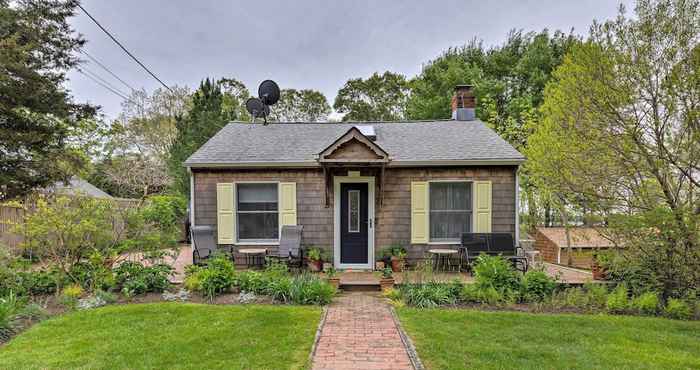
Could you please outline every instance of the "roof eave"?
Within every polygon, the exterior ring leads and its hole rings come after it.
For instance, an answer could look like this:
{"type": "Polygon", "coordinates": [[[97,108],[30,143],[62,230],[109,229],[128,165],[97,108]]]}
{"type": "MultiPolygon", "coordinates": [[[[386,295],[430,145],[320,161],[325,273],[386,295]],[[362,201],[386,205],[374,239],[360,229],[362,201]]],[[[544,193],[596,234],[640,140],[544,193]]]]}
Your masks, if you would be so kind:
{"type": "MultiPolygon", "coordinates": [[[[395,160],[388,163],[386,167],[427,167],[450,166],[517,166],[524,163],[525,159],[512,158],[514,159],[486,159],[464,160],[435,160],[413,161],[405,161],[395,160]]],[[[222,162],[200,163],[185,163],[184,166],[188,168],[320,168],[319,162],[313,161],[240,161],[238,162],[222,162]]]]}

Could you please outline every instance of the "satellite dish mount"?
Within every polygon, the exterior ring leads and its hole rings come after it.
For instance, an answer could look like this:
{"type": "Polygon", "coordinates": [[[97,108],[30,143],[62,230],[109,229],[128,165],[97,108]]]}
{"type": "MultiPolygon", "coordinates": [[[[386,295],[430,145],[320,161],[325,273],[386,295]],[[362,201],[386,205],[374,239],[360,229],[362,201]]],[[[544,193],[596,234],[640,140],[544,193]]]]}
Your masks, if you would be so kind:
{"type": "Polygon", "coordinates": [[[258,91],[258,98],[252,97],[246,101],[246,109],[251,115],[253,123],[258,118],[264,118],[264,124],[267,124],[267,118],[270,114],[270,107],[279,101],[280,95],[280,90],[278,85],[272,80],[265,80],[260,85],[258,91]]]}

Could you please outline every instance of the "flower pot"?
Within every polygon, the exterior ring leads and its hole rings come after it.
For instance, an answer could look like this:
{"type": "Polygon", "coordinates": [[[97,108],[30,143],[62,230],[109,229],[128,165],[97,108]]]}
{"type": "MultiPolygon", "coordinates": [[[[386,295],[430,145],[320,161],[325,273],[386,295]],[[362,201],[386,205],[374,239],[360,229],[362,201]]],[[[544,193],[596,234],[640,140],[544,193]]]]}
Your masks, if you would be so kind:
{"type": "Polygon", "coordinates": [[[385,267],[385,262],[383,261],[377,261],[375,264],[375,270],[380,271],[384,269],[385,267]]]}
{"type": "Polygon", "coordinates": [[[320,272],[322,269],[322,261],[312,260],[308,260],[307,263],[308,269],[312,272],[320,272]]]}
{"type": "Polygon", "coordinates": [[[339,288],[340,278],[336,277],[332,277],[334,278],[328,278],[327,280],[331,286],[332,285],[334,288],[338,289],[339,288]]]}
{"type": "Polygon", "coordinates": [[[400,259],[392,258],[391,263],[391,267],[393,272],[400,272],[402,271],[404,262],[403,259],[400,259]]]}
{"type": "Polygon", "coordinates": [[[393,288],[395,281],[393,277],[391,278],[381,278],[380,281],[380,286],[382,291],[385,292],[393,288]]]}
{"type": "Polygon", "coordinates": [[[594,280],[605,280],[606,276],[605,272],[598,263],[592,263],[591,268],[592,275],[594,280]]]}

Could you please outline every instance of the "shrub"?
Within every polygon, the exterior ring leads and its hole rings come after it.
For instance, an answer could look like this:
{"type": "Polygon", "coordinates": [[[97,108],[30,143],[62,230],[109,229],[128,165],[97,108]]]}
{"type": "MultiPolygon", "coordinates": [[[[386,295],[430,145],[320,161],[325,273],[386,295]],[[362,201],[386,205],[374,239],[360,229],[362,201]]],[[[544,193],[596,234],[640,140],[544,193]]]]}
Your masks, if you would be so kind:
{"type": "Polygon", "coordinates": [[[262,272],[256,271],[245,271],[240,273],[236,276],[235,285],[239,287],[241,291],[254,293],[257,294],[265,294],[267,285],[267,282],[262,272]]]}
{"type": "Polygon", "coordinates": [[[97,297],[105,302],[105,303],[110,304],[114,303],[117,301],[117,297],[112,293],[108,291],[98,290],[94,292],[95,297],[97,297]]]}
{"type": "Polygon", "coordinates": [[[544,271],[536,270],[530,270],[525,273],[522,279],[521,288],[521,294],[524,300],[528,302],[541,302],[546,298],[551,296],[556,287],[556,280],[547,275],[544,271]]]}
{"type": "Polygon", "coordinates": [[[628,290],[626,284],[619,284],[608,296],[606,303],[606,308],[609,313],[618,314],[625,313],[628,309],[630,305],[628,295],[628,290]]]}
{"type": "Polygon", "coordinates": [[[307,274],[301,274],[293,278],[291,284],[289,296],[292,303],[305,305],[306,304],[324,305],[330,303],[336,293],[336,289],[326,281],[315,275],[307,274]]]}
{"type": "Polygon", "coordinates": [[[107,290],[112,289],[115,285],[115,279],[113,271],[105,266],[104,258],[95,252],[88,261],[82,261],[77,263],[71,267],[69,274],[73,281],[79,284],[85,289],[90,291],[99,290],[107,290]]]}
{"type": "Polygon", "coordinates": [[[492,287],[502,293],[518,291],[520,283],[520,275],[513,268],[509,261],[499,256],[490,256],[482,253],[477,259],[474,269],[475,283],[480,288],[492,287]]]}
{"type": "Polygon", "coordinates": [[[68,286],[61,291],[60,303],[68,309],[71,310],[75,309],[77,306],[80,298],[84,292],[82,287],[78,284],[74,284],[68,286]]]}
{"type": "Polygon", "coordinates": [[[17,315],[22,306],[21,301],[19,301],[14,293],[11,292],[4,296],[0,297],[0,342],[8,341],[15,332],[16,326],[17,315]]]}
{"type": "Polygon", "coordinates": [[[171,266],[163,264],[158,264],[151,266],[145,266],[138,262],[125,261],[114,270],[117,285],[121,287],[122,293],[127,296],[132,296],[142,294],[149,292],[161,292],[167,289],[170,285],[169,278],[173,270],[171,266]]]}
{"type": "Polygon", "coordinates": [[[194,266],[187,268],[186,273],[185,285],[188,290],[201,291],[206,296],[211,299],[220,294],[229,290],[234,284],[236,278],[234,264],[224,255],[217,254],[209,258],[206,268],[194,266]]]}
{"type": "Polygon", "coordinates": [[[669,318],[681,320],[687,320],[693,318],[693,313],[689,304],[684,301],[679,299],[672,298],[668,300],[668,301],[664,310],[664,315],[669,318]]]}
{"type": "Polygon", "coordinates": [[[586,307],[592,310],[602,309],[606,306],[607,302],[607,298],[608,290],[606,284],[592,283],[585,283],[584,286],[584,290],[586,293],[586,307]]]}
{"type": "Polygon", "coordinates": [[[455,304],[459,295],[460,291],[455,289],[449,284],[430,282],[431,283],[419,284],[410,284],[404,285],[401,289],[401,293],[407,305],[423,308],[435,307],[445,305],[455,304]]]}
{"type": "Polygon", "coordinates": [[[657,294],[653,292],[647,292],[635,298],[632,302],[632,306],[637,313],[644,315],[656,315],[658,311],[659,305],[659,298],[657,294]]]}

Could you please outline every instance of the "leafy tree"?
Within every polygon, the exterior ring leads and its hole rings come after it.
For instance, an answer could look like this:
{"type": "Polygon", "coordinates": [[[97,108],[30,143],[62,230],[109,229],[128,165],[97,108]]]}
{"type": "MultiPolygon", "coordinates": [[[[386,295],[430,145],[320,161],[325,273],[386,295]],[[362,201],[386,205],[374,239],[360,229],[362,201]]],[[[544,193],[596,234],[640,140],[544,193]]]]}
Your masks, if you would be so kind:
{"type": "Polygon", "coordinates": [[[400,120],[405,117],[405,111],[408,94],[408,87],[405,76],[387,71],[382,75],[375,73],[367,79],[358,78],[348,80],[339,91],[334,103],[334,109],[340,113],[345,113],[342,121],[389,121],[400,120]]]}
{"type": "MultiPolygon", "coordinates": [[[[551,77],[552,72],[561,62],[566,52],[576,39],[559,31],[551,33],[546,29],[538,33],[511,30],[504,45],[488,48],[474,40],[462,47],[449,49],[437,59],[428,63],[417,77],[411,81],[411,94],[407,107],[408,117],[412,119],[448,119],[451,115],[450,103],[455,85],[467,83],[474,85],[477,99],[477,116],[518,149],[524,151],[529,136],[539,120],[539,107],[542,103],[544,88],[551,77]]],[[[539,210],[544,207],[546,223],[550,225],[554,206],[551,198],[538,192],[529,180],[526,168],[520,171],[520,185],[524,191],[529,213],[524,219],[529,228],[540,222],[539,210]]]]}
{"type": "Polygon", "coordinates": [[[74,0],[62,2],[43,0],[24,0],[18,1],[0,0],[0,157],[0,199],[22,197],[34,188],[48,185],[58,180],[67,180],[76,170],[84,165],[87,159],[80,144],[85,142],[79,138],[93,128],[96,108],[86,104],[76,104],[64,86],[66,80],[66,72],[80,63],[75,53],[86,41],[74,32],[66,20],[73,15],[78,2],[74,0]]]}
{"type": "Polygon", "coordinates": [[[623,6],[615,20],[593,25],[589,40],[576,45],[555,73],[554,80],[547,88],[542,109],[543,119],[529,141],[527,167],[539,187],[566,199],[568,203],[586,207],[606,221],[609,238],[625,247],[621,251],[625,279],[643,280],[647,288],[662,291],[664,299],[687,295],[700,287],[700,204],[697,197],[700,186],[700,86],[700,7],[699,1],[669,0],[640,0],[635,8],[636,18],[627,18],[623,6]]]}
{"type": "Polygon", "coordinates": [[[189,175],[183,165],[184,161],[230,121],[237,120],[247,120],[248,116],[245,110],[245,101],[249,95],[248,91],[242,83],[233,79],[222,79],[214,81],[208,78],[201,82],[199,89],[192,96],[191,107],[185,116],[176,119],[177,134],[169,150],[168,171],[172,179],[172,187],[175,192],[189,198],[189,175]]]}
{"type": "Polygon", "coordinates": [[[291,89],[283,89],[281,92],[280,100],[274,107],[273,105],[270,119],[279,122],[318,122],[327,120],[331,110],[330,106],[326,98],[321,92],[308,89],[301,90],[291,89]]]}

